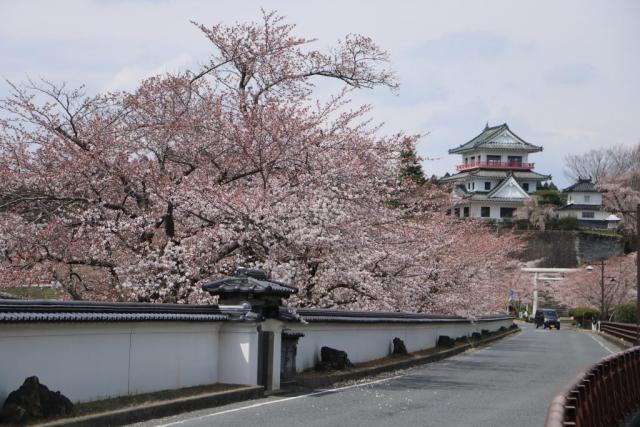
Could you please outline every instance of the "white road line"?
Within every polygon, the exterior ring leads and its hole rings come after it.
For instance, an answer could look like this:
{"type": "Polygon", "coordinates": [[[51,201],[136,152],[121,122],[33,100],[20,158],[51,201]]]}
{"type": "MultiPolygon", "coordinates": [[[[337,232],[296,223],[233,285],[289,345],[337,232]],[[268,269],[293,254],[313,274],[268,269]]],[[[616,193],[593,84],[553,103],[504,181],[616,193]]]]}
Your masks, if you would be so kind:
{"type": "Polygon", "coordinates": [[[613,351],[605,345],[599,340],[594,337],[596,336],[590,335],[591,338],[607,351],[612,354],[616,353],[617,352],[613,351]]]}
{"type": "Polygon", "coordinates": [[[366,386],[380,383],[403,377],[403,375],[399,375],[391,377],[364,383],[360,383],[347,386],[324,390],[312,393],[275,400],[264,402],[254,404],[213,413],[201,416],[159,425],[156,427],[165,427],[183,424],[189,422],[226,414],[245,410],[278,403],[299,399],[318,395],[335,393],[344,390],[366,386]]]}

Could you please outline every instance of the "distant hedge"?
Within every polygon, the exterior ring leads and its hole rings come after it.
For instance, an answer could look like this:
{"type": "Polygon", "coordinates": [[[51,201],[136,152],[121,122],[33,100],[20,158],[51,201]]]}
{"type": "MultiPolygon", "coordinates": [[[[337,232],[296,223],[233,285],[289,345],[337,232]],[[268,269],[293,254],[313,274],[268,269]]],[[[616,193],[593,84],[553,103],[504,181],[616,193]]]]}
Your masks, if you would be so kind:
{"type": "Polygon", "coordinates": [[[613,322],[628,323],[636,323],[636,303],[630,303],[626,304],[617,305],[612,308],[612,315],[611,319],[613,322]]]}
{"type": "Polygon", "coordinates": [[[574,230],[579,230],[579,223],[577,218],[572,216],[568,217],[559,218],[557,217],[553,217],[546,221],[546,228],[549,230],[563,230],[567,231],[574,230]]]}
{"type": "Polygon", "coordinates": [[[569,310],[569,315],[573,317],[576,321],[584,327],[588,326],[592,323],[594,319],[599,317],[599,310],[591,307],[577,307],[569,310]]]}
{"type": "Polygon", "coordinates": [[[540,202],[543,204],[551,204],[557,206],[562,206],[563,200],[561,193],[556,190],[548,189],[539,189],[533,194],[539,197],[540,202]]]}

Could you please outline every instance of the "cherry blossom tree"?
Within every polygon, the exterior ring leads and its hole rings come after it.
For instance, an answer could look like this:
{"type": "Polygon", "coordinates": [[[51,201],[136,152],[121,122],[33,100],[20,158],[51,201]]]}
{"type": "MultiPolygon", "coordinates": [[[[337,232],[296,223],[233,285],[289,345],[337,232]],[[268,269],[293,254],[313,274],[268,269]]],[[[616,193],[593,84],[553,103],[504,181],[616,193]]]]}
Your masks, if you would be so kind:
{"type": "Polygon", "coordinates": [[[474,220],[464,222],[444,215],[447,193],[436,185],[418,183],[404,178],[402,152],[413,151],[418,135],[381,136],[380,128],[368,119],[370,106],[352,107],[347,96],[355,89],[398,86],[387,66],[388,55],[369,38],[351,34],[326,53],[313,49],[313,41],[293,35],[294,28],[275,13],[265,13],[260,23],[206,26],[195,24],[211,42],[213,53],[203,69],[147,78],[133,92],[111,92],[92,96],[47,81],[11,84],[13,95],[0,103],[3,113],[0,122],[0,285],[59,282],[68,298],[198,303],[212,301],[200,288],[205,281],[231,274],[237,266],[262,266],[275,278],[293,283],[301,289],[293,303],[310,306],[469,313],[484,313],[500,309],[506,292],[503,283],[496,283],[495,275],[521,243],[511,235],[498,236],[474,220]],[[317,79],[331,79],[344,85],[336,94],[321,102],[313,91],[317,79]]]}
{"type": "Polygon", "coordinates": [[[605,319],[613,306],[630,302],[635,300],[636,284],[636,259],[637,253],[632,253],[625,256],[609,258],[602,263],[597,262],[589,266],[583,266],[575,272],[568,274],[565,280],[556,282],[552,285],[555,297],[568,305],[575,307],[587,306],[599,309],[605,319]]]}
{"type": "MultiPolygon", "coordinates": [[[[637,208],[640,203],[640,168],[621,175],[609,177],[605,178],[599,185],[605,191],[603,199],[606,208],[620,216],[623,220],[623,229],[626,234],[638,237],[637,222],[637,208]]],[[[637,151],[640,152],[640,144],[637,151]]]]}
{"type": "Polygon", "coordinates": [[[538,196],[534,196],[526,200],[523,205],[516,210],[515,215],[516,219],[528,220],[529,224],[540,231],[545,231],[547,223],[550,219],[554,217],[554,205],[543,203],[538,196]]]}

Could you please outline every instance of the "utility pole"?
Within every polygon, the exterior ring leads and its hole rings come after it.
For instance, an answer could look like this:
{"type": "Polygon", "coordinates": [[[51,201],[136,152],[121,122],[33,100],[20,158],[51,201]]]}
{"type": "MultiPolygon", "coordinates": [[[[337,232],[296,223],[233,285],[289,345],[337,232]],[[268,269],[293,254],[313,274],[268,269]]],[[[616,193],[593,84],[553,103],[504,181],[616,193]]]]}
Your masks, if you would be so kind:
{"type": "Polygon", "coordinates": [[[605,282],[604,280],[605,262],[603,258],[601,261],[601,284],[600,282],[601,290],[601,319],[608,320],[608,312],[606,316],[605,315],[605,282]]]}
{"type": "Polygon", "coordinates": [[[535,271],[533,280],[534,288],[533,294],[532,315],[530,316],[534,317],[538,308],[538,272],[536,272],[535,271]]]}

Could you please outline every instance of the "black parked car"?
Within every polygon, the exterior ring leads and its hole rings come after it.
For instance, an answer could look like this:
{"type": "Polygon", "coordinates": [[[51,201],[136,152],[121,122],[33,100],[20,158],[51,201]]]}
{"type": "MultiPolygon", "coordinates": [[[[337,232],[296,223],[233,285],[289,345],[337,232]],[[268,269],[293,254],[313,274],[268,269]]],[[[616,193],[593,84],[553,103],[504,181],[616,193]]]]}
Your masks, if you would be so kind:
{"type": "Polygon", "coordinates": [[[560,321],[558,316],[555,310],[551,309],[541,309],[536,311],[534,321],[537,329],[541,326],[544,328],[550,328],[554,325],[559,331],[560,327],[560,321]]]}

